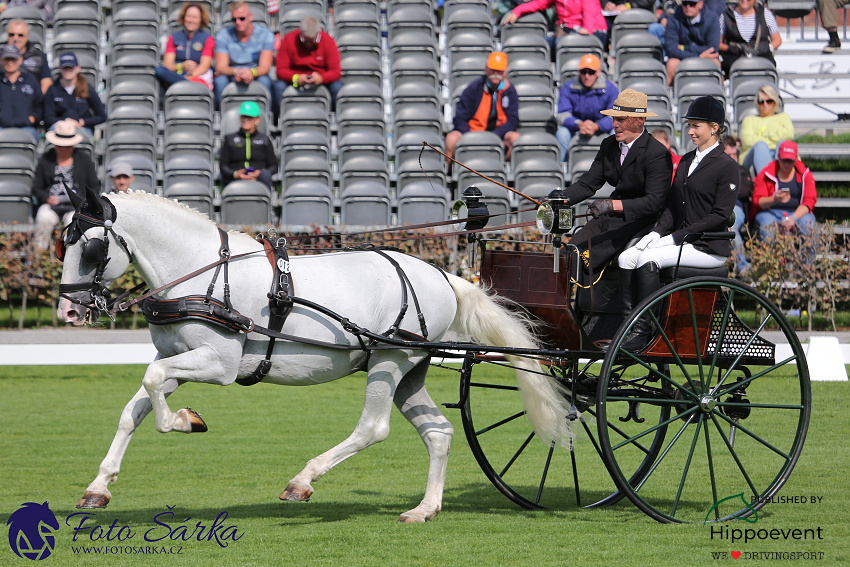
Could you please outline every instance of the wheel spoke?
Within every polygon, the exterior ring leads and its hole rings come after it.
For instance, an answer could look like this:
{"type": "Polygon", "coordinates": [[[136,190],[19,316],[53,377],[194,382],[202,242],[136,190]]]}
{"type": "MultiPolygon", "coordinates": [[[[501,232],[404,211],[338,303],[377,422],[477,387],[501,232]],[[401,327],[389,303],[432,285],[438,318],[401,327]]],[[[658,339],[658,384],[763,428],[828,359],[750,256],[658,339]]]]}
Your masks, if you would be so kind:
{"type": "Polygon", "coordinates": [[[695,407],[688,409],[688,410],[666,420],[634,436],[628,438],[624,441],[616,445],[611,447],[612,452],[626,445],[634,442],[634,440],[638,439],[661,428],[686,415],[694,412],[699,408],[695,407]]]}
{"type": "MultiPolygon", "coordinates": [[[[720,326],[720,328],[709,371],[709,385],[710,383],[710,378],[713,374],[716,367],[718,357],[721,350],[719,347],[723,344],[725,338],[729,320],[730,320],[731,308],[733,304],[733,299],[735,295],[735,289],[730,289],[720,326]]],[[[732,365],[729,370],[733,370],[736,365],[732,365]]]]}
{"type": "MultiPolygon", "coordinates": [[[[715,390],[722,386],[722,385],[737,366],[741,359],[748,350],[752,344],[769,320],[773,317],[769,313],[768,316],[762,321],[757,330],[754,331],[740,352],[724,375],[722,379],[719,380],[715,390]]],[[[793,359],[797,359],[794,355],[793,359]]]]}
{"type": "MultiPolygon", "coordinates": [[[[622,350],[620,352],[628,356],[634,360],[636,364],[641,366],[657,376],[666,383],[681,391],[685,394],[691,397],[694,402],[698,401],[698,396],[674,380],[667,374],[662,373],[653,368],[650,364],[639,358],[634,354],[628,351],[622,350]]],[[[686,369],[682,367],[683,374],[689,379],[686,369]]],[[[674,352],[674,356],[678,359],[678,357],[674,352]]],[[[672,353],[672,346],[669,347],[672,353]]]]}
{"type": "Polygon", "coordinates": [[[511,458],[499,474],[500,477],[503,477],[529,444],[534,437],[534,432],[532,432],[525,440],[520,447],[511,458]]]}
{"type": "MultiPolygon", "coordinates": [[[[773,365],[741,381],[736,383],[725,390],[718,392],[718,388],[722,385],[720,383],[713,388],[712,395],[718,397],[729,394],[730,392],[743,386],[745,386],[758,378],[778,369],[792,361],[798,360],[797,356],[793,355],[780,362],[773,365]]],[[[724,376],[723,380],[725,380],[731,372],[731,370],[724,376]]]]}
{"type": "Polygon", "coordinates": [[[660,466],[662,462],[669,452],[674,446],[685,431],[688,426],[692,423],[696,414],[692,413],[688,419],[680,428],[670,441],[665,449],[658,457],[648,472],[646,476],[639,484],[635,486],[635,492],[637,492],[650,477],[655,470],[660,466]]]}
{"type": "MultiPolygon", "coordinates": [[[[739,457],[737,452],[729,442],[718,421],[713,412],[711,416],[713,422],[731,455],[733,459],[737,464],[738,468],[754,495],[758,496],[759,492],[749,475],[746,471],[744,466],[739,457]]],[[[715,497],[715,502],[717,501],[715,497]]]]}
{"type": "Polygon", "coordinates": [[[537,495],[535,501],[536,504],[539,504],[542,494],[547,476],[548,474],[549,468],[554,451],[555,447],[555,443],[552,443],[548,452],[546,461],[539,485],[537,495]]]}
{"type": "Polygon", "coordinates": [[[716,479],[710,437],[710,432],[707,423],[703,429],[704,431],[707,459],[707,465],[709,473],[712,495],[712,502],[717,502],[718,500],[716,479]]]}
{"type": "Polygon", "coordinates": [[[703,422],[703,415],[700,413],[696,427],[697,429],[690,447],[684,467],[679,485],[675,496],[670,514],[671,516],[675,516],[684,486],[686,479],[695,450],[697,441],[703,422]]]}
{"type": "Polygon", "coordinates": [[[518,391],[518,387],[516,386],[493,384],[470,382],[470,387],[474,387],[488,389],[492,389],[514,391],[518,391]]]}
{"type": "Polygon", "coordinates": [[[688,300],[690,309],[692,329],[695,348],[696,362],[699,371],[701,391],[705,391],[706,387],[706,379],[703,368],[699,337],[699,329],[696,318],[696,308],[694,303],[693,288],[688,288],[688,300]]]}
{"type": "Polygon", "coordinates": [[[476,431],[476,435],[479,436],[496,428],[506,424],[526,414],[524,410],[513,415],[501,420],[481,429],[476,431]]]}
{"type": "Polygon", "coordinates": [[[759,436],[740,424],[735,422],[725,415],[721,413],[716,414],[731,425],[735,425],[738,430],[743,432],[762,445],[779,455],[786,460],[790,460],[791,456],[777,448],[766,440],[759,436]]]}

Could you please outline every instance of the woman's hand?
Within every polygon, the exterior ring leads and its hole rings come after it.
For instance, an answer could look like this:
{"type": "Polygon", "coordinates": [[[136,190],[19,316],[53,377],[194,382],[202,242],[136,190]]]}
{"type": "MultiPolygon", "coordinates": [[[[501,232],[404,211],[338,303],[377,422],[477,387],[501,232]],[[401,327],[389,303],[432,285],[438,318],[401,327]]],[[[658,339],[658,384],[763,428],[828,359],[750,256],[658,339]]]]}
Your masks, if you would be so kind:
{"type": "Polygon", "coordinates": [[[635,246],[638,250],[644,250],[648,247],[654,242],[661,238],[660,234],[656,232],[651,232],[642,238],[635,246]]]}

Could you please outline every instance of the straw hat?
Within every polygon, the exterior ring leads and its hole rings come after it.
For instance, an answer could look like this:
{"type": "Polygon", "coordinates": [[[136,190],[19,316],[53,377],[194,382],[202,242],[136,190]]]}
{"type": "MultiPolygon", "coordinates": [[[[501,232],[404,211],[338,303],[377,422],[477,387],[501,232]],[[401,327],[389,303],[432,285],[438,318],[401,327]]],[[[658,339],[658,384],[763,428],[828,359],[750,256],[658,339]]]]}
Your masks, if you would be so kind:
{"type": "Polygon", "coordinates": [[[616,117],[655,117],[659,115],[647,110],[647,97],[644,93],[627,88],[620,93],[610,110],[603,110],[600,114],[616,117]]]}
{"type": "Polygon", "coordinates": [[[55,146],[74,146],[83,141],[83,136],[77,132],[77,126],[71,122],[63,120],[56,123],[55,129],[46,133],[45,136],[46,140],[55,146]]]}

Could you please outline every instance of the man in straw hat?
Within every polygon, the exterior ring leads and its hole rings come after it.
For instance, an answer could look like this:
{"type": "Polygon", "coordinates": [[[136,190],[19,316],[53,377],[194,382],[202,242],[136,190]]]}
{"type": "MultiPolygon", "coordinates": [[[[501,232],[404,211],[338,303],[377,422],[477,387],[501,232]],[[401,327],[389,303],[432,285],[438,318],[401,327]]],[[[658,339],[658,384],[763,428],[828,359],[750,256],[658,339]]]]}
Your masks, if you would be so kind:
{"type": "Polygon", "coordinates": [[[516,90],[506,77],[508,58],[504,52],[491,52],[488,58],[483,76],[470,82],[463,91],[458,102],[453,122],[455,128],[446,135],[446,152],[449,157],[453,157],[456,145],[464,133],[471,131],[491,131],[501,139],[505,148],[506,158],[509,158],[512,145],[520,135],[517,131],[519,124],[519,103],[516,90]]]}
{"type": "Polygon", "coordinates": [[[36,204],[35,228],[34,235],[36,245],[43,249],[48,247],[53,229],[62,221],[63,226],[69,224],[77,207],[91,194],[96,195],[100,193],[100,183],[97,177],[95,164],[88,153],[74,148],[83,140],[83,136],[78,133],[76,124],[70,120],[64,120],[56,123],[56,128],[45,135],[46,140],[54,147],[47,149],[38,161],[32,184],[32,195],[36,204]]]}
{"type": "Polygon", "coordinates": [[[590,169],[575,183],[564,189],[570,204],[575,205],[592,196],[607,183],[615,188],[608,198],[594,200],[588,210],[594,216],[572,238],[570,243],[579,247],[583,270],[598,273],[609,261],[620,253],[634,237],[646,234],[655,222],[662,207],[671,184],[672,164],[670,152],[647,132],[644,126],[645,118],[658,115],[647,110],[647,98],[645,94],[631,89],[626,89],[618,95],[611,109],[601,112],[612,117],[614,134],[604,139],[590,169]]]}

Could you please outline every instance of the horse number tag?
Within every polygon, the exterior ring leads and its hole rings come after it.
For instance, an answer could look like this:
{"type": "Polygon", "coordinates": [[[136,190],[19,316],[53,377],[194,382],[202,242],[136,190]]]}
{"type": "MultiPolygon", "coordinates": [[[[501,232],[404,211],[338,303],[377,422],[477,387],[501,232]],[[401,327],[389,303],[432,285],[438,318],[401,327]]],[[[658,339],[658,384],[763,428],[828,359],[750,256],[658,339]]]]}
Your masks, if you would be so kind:
{"type": "Polygon", "coordinates": [[[277,262],[277,267],[279,271],[286,274],[290,273],[290,262],[286,260],[282,259],[278,259],[277,262]]]}

